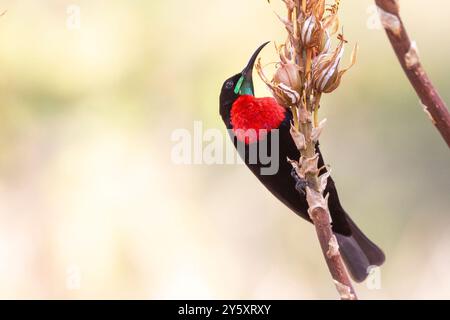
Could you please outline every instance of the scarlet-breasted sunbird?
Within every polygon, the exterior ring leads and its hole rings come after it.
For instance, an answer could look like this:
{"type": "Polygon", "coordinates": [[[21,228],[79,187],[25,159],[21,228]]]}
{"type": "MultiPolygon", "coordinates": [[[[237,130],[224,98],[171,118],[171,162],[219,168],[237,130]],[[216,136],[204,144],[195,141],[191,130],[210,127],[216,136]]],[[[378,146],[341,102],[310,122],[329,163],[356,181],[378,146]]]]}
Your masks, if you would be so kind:
{"type": "MultiPolygon", "coordinates": [[[[267,42],[257,49],[243,71],[226,80],[222,87],[220,97],[220,114],[240,155],[248,167],[271,193],[299,216],[311,222],[308,212],[308,205],[305,193],[299,192],[302,185],[300,178],[293,173],[292,166],[286,159],[297,159],[301,156],[290,134],[291,123],[293,118],[291,111],[279,105],[273,97],[255,98],[252,74],[257,57],[267,42]],[[262,174],[261,169],[267,165],[266,158],[263,162],[258,151],[252,154],[251,147],[259,148],[264,143],[269,153],[273,150],[279,154],[270,154],[272,158],[277,155],[279,162],[279,167],[275,174],[262,174]],[[277,132],[279,144],[277,148],[273,148],[271,139],[275,138],[275,132],[277,132]]],[[[329,176],[324,194],[329,194],[328,204],[332,222],[332,229],[337,239],[343,259],[353,279],[358,282],[364,281],[369,274],[371,266],[381,266],[385,260],[385,256],[381,249],[366,237],[353,221],[342,207],[333,179],[329,176]]],[[[326,169],[321,152],[317,143],[316,150],[319,155],[319,166],[323,173],[326,169]]]]}

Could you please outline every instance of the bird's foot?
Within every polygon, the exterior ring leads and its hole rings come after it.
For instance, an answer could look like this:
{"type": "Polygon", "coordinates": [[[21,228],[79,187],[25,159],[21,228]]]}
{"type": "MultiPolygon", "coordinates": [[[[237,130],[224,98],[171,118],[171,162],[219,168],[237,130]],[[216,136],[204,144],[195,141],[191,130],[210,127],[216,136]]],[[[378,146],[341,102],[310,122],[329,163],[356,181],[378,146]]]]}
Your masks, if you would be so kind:
{"type": "Polygon", "coordinates": [[[291,172],[291,176],[295,179],[296,183],[295,188],[301,195],[305,196],[306,194],[306,188],[308,185],[308,184],[307,180],[304,179],[299,176],[296,171],[294,167],[291,172]]]}

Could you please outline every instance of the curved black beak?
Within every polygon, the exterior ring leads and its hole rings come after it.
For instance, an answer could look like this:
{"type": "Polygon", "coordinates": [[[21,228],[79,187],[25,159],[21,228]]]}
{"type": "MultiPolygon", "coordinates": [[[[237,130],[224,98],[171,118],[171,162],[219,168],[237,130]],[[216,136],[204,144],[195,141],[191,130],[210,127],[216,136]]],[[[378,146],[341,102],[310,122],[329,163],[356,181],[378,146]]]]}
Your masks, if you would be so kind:
{"type": "Polygon", "coordinates": [[[242,74],[245,78],[245,80],[251,80],[252,76],[252,72],[254,67],[254,65],[258,57],[258,56],[262,50],[270,41],[268,41],[260,46],[254,53],[250,59],[247,65],[242,72],[242,74]]]}
{"type": "Polygon", "coordinates": [[[247,94],[254,95],[254,89],[252,75],[254,66],[258,56],[262,50],[269,42],[267,42],[263,44],[254,52],[247,65],[244,69],[241,74],[242,75],[240,79],[238,84],[235,89],[235,93],[247,94]]]}

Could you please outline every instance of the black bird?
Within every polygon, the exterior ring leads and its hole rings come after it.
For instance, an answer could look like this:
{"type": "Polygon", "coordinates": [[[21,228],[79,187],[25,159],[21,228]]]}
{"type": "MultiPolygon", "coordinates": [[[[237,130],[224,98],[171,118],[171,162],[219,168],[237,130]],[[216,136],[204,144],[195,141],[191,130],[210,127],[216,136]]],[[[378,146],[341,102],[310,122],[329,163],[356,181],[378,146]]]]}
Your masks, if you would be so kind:
{"type": "MultiPolygon", "coordinates": [[[[286,159],[298,159],[300,155],[290,135],[290,124],[292,120],[292,113],[279,105],[274,98],[255,98],[252,74],[255,62],[259,54],[267,43],[265,43],[256,50],[244,70],[225,81],[222,87],[220,97],[220,114],[229,132],[235,146],[248,167],[272,194],[298,215],[311,222],[310,218],[307,212],[308,206],[305,194],[301,191],[305,186],[303,182],[295,173],[286,159]],[[259,153],[253,153],[255,147],[259,148],[264,144],[267,148],[267,154],[272,158],[278,155],[279,167],[275,174],[263,174],[261,170],[267,167],[267,158],[263,159],[259,153]],[[276,132],[278,136],[279,145],[276,150],[271,146],[276,132]]],[[[362,282],[367,278],[371,266],[381,266],[385,260],[385,256],[381,249],[368,239],[356,225],[342,207],[338,195],[333,179],[329,177],[325,191],[329,196],[329,208],[333,223],[332,228],[339,244],[341,253],[348,270],[355,281],[362,282]]],[[[324,167],[323,157],[317,144],[316,148],[319,155],[319,167],[324,167]]],[[[322,174],[327,169],[322,169],[322,174]]]]}

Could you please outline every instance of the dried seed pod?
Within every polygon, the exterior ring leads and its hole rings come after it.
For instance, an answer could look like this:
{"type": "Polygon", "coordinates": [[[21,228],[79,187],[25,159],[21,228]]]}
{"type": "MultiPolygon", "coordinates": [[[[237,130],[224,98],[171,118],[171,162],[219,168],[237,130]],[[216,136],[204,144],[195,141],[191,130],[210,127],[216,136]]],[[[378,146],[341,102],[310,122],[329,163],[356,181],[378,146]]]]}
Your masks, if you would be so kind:
{"type": "MultiPolygon", "coordinates": [[[[300,95],[297,91],[290,87],[290,83],[278,82],[274,80],[269,81],[265,74],[261,65],[261,59],[258,59],[257,63],[255,67],[260,77],[265,83],[271,91],[274,97],[280,105],[286,108],[297,104],[300,100],[300,95]]],[[[287,77],[284,71],[280,73],[280,77],[287,77]]]]}
{"type": "Polygon", "coordinates": [[[292,89],[300,93],[302,86],[302,80],[300,72],[301,72],[300,68],[294,63],[282,63],[274,75],[273,82],[277,84],[283,84],[292,89]]]}
{"type": "Polygon", "coordinates": [[[345,40],[340,36],[341,41],[335,51],[331,53],[325,52],[321,54],[313,61],[312,70],[312,83],[316,91],[320,93],[329,93],[335,90],[339,85],[342,77],[356,62],[357,45],[353,50],[351,57],[351,63],[349,67],[344,69],[341,71],[338,70],[344,51],[345,40]]]}

